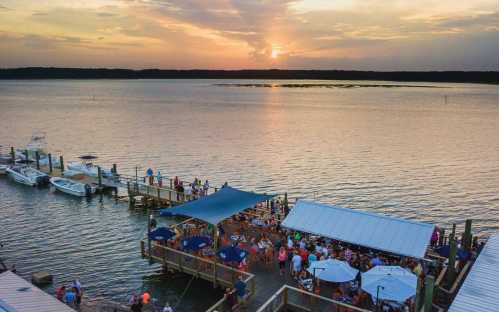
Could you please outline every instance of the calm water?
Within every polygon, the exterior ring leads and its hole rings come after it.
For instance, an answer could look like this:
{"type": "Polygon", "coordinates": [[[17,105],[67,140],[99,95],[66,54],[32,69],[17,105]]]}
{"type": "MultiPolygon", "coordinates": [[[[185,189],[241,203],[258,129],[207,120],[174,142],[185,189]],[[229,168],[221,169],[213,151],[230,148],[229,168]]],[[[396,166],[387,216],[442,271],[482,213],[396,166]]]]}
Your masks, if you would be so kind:
{"type": "MultiPolygon", "coordinates": [[[[185,81],[0,81],[0,145],[21,147],[27,143],[34,131],[45,131],[51,153],[64,155],[67,161],[81,154],[91,153],[99,156],[99,162],[107,166],[117,162],[119,171],[133,174],[135,166],[161,168],[163,175],[178,175],[187,179],[194,177],[209,178],[214,186],[227,182],[250,191],[289,192],[291,197],[303,197],[329,203],[447,225],[473,217],[476,231],[484,234],[499,231],[499,86],[444,84],[444,88],[362,88],[340,89],[312,88],[259,88],[214,86],[215,80],[185,81]]],[[[7,244],[1,254],[11,262],[15,262],[23,275],[41,269],[55,272],[58,280],[79,276],[90,293],[121,300],[133,290],[149,289],[161,300],[177,300],[190,278],[167,279],[157,274],[158,268],[139,258],[138,241],[144,234],[146,216],[108,198],[80,200],[42,189],[24,187],[0,177],[0,240],[7,244]]],[[[218,298],[220,294],[210,291],[210,285],[195,282],[182,302],[183,311],[201,310],[218,298]]],[[[251,83],[251,81],[230,81],[236,83],[251,83]]]]}

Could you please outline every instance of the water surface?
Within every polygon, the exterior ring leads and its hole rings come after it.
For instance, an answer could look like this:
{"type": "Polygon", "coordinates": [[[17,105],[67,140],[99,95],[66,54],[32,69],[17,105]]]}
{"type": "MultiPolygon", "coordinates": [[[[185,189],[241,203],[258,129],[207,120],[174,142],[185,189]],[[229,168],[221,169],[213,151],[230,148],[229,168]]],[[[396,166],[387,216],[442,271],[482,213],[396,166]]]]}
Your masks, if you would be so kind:
{"type": "MultiPolygon", "coordinates": [[[[473,84],[415,84],[419,88],[323,88],[265,88],[216,86],[221,83],[246,84],[328,84],[324,81],[164,80],[95,80],[83,81],[57,80],[53,81],[0,81],[0,145],[23,147],[35,131],[45,131],[51,153],[64,155],[67,161],[80,155],[91,153],[99,156],[99,163],[108,166],[117,162],[119,171],[133,174],[137,165],[142,173],[149,167],[161,170],[163,175],[176,175],[189,180],[195,177],[208,178],[215,187],[227,181],[232,185],[247,190],[288,193],[292,196],[440,224],[444,226],[473,217],[475,231],[485,235],[499,229],[499,87],[473,84]]],[[[190,278],[169,279],[159,276],[157,267],[140,258],[138,241],[145,233],[146,213],[135,212],[109,198],[80,200],[43,189],[27,188],[0,177],[0,240],[7,244],[1,254],[11,262],[16,262],[22,275],[37,270],[48,270],[55,273],[58,281],[79,276],[91,294],[121,300],[133,290],[152,289],[156,298],[176,302],[190,278]]],[[[219,297],[208,285],[195,282],[183,301],[181,311],[202,310],[219,297]]],[[[364,82],[331,82],[358,85],[364,82]]],[[[399,84],[379,82],[386,85],[399,84]]]]}

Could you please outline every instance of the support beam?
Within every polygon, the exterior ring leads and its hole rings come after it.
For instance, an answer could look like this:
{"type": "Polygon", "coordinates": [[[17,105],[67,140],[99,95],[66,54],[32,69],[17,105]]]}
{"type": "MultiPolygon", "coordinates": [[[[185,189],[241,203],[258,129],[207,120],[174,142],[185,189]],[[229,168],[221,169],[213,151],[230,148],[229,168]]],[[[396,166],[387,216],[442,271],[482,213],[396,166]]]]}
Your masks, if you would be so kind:
{"type": "Polygon", "coordinates": [[[472,219],[467,219],[465,225],[465,231],[463,235],[463,239],[462,244],[463,248],[467,251],[471,251],[472,243],[472,234],[471,230],[472,226],[472,219]]]}
{"type": "Polygon", "coordinates": [[[424,312],[431,312],[432,310],[433,299],[434,289],[434,284],[435,280],[434,276],[430,275],[428,275],[425,280],[425,295],[424,308],[424,312]]]}
{"type": "Polygon", "coordinates": [[[53,172],[52,157],[52,156],[49,152],[48,156],[49,166],[49,173],[52,173],[53,172]]]}
{"type": "Polygon", "coordinates": [[[61,173],[64,172],[64,159],[62,155],[60,157],[60,161],[61,173]]]}
{"type": "Polygon", "coordinates": [[[40,158],[39,151],[35,151],[36,166],[37,170],[40,170],[40,158]]]}
{"type": "Polygon", "coordinates": [[[99,188],[102,188],[102,170],[100,166],[97,166],[98,174],[98,184],[99,188]]]}
{"type": "Polygon", "coordinates": [[[16,156],[14,147],[11,147],[11,151],[10,152],[11,156],[11,160],[12,164],[15,164],[15,160],[16,156]]]}

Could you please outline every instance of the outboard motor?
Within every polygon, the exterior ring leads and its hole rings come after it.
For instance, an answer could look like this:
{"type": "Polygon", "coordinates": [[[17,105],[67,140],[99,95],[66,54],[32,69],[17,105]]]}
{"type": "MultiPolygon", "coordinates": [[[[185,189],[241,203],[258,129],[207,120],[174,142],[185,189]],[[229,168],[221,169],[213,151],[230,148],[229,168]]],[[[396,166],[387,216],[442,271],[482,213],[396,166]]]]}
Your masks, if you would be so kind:
{"type": "Polygon", "coordinates": [[[87,197],[90,197],[92,194],[92,189],[90,185],[89,184],[85,184],[84,186],[85,190],[85,193],[87,197]]]}
{"type": "Polygon", "coordinates": [[[50,176],[46,175],[42,176],[38,176],[36,179],[37,186],[44,186],[49,184],[50,182],[50,176]]]}

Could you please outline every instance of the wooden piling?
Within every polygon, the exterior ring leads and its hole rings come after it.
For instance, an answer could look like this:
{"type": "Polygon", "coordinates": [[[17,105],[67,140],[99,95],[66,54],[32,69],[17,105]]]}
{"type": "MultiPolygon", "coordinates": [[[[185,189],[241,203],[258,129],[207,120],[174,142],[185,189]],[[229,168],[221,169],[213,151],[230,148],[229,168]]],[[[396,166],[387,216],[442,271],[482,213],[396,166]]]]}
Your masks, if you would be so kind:
{"type": "Polygon", "coordinates": [[[440,228],[439,231],[439,240],[438,242],[439,246],[443,246],[444,245],[445,237],[445,230],[444,228],[440,228]]]}
{"type": "Polygon", "coordinates": [[[16,156],[14,147],[11,147],[11,151],[10,152],[11,156],[11,160],[12,164],[15,164],[15,160],[16,156]]]}
{"type": "Polygon", "coordinates": [[[117,172],[117,164],[113,164],[112,166],[112,170],[113,174],[115,174],[116,176],[117,172]]]}
{"type": "Polygon", "coordinates": [[[97,166],[98,176],[98,184],[99,188],[102,188],[102,170],[100,166],[97,166]]]}
{"type": "Polygon", "coordinates": [[[434,276],[430,275],[428,275],[425,280],[425,297],[424,308],[424,312],[431,312],[432,310],[433,301],[434,285],[435,280],[434,276]]]}
{"type": "Polygon", "coordinates": [[[456,226],[455,222],[452,226],[452,231],[449,237],[449,244],[451,240],[451,239],[455,239],[456,230],[456,226]]]}
{"type": "Polygon", "coordinates": [[[29,151],[26,149],[24,153],[26,158],[26,164],[29,165],[29,151]]]}
{"type": "Polygon", "coordinates": [[[35,151],[36,166],[37,170],[40,170],[40,158],[39,151],[35,151]]]}
{"type": "Polygon", "coordinates": [[[467,251],[471,251],[472,243],[472,235],[471,231],[472,223],[472,219],[467,219],[465,225],[465,231],[463,235],[462,245],[465,250],[467,251]]]}
{"type": "Polygon", "coordinates": [[[52,173],[53,172],[52,157],[52,156],[49,152],[48,156],[49,166],[49,173],[52,173]]]}
{"type": "Polygon", "coordinates": [[[62,155],[60,157],[60,161],[61,173],[64,172],[64,159],[62,155]]]}
{"type": "Polygon", "coordinates": [[[415,311],[421,311],[422,306],[423,302],[422,294],[422,288],[423,286],[421,282],[422,281],[420,277],[418,276],[417,280],[417,284],[415,300],[415,311]]]}

